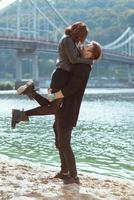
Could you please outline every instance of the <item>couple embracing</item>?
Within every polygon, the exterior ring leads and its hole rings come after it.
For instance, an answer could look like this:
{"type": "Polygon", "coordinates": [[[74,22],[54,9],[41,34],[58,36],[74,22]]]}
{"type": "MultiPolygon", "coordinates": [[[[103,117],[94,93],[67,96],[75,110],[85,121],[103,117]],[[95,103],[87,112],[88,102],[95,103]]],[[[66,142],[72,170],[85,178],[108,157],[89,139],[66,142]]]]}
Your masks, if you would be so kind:
{"type": "Polygon", "coordinates": [[[65,33],[62,37],[59,42],[58,51],[58,58],[56,64],[56,68],[52,75],[50,87],[48,91],[48,97],[46,98],[36,92],[33,81],[29,82],[22,86],[18,88],[18,94],[23,95],[27,95],[30,99],[34,99],[38,102],[40,106],[30,110],[22,111],[14,109],[12,111],[12,118],[11,125],[14,129],[18,123],[22,121],[29,121],[29,116],[46,115],[55,115],[55,119],[53,127],[55,135],[55,143],[57,150],[58,148],[61,164],[61,170],[53,177],[56,178],[63,179],[64,183],[67,184],[75,183],[78,184],[80,183],[77,173],[76,163],[74,154],[72,150],[71,143],[71,136],[73,128],[76,126],[82,100],[86,86],[90,73],[92,69],[93,62],[101,57],[102,52],[100,44],[94,41],[86,45],[84,43],[88,35],[89,31],[85,23],[81,22],[76,22],[70,26],[65,29],[65,33]]]}

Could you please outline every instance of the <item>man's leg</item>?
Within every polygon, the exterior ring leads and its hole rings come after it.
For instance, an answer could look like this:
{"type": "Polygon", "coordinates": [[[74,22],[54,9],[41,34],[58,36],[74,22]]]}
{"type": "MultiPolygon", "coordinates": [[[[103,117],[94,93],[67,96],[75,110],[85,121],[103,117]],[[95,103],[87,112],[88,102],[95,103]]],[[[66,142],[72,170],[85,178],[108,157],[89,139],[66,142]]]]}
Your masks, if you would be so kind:
{"type": "Polygon", "coordinates": [[[77,176],[77,172],[75,159],[74,154],[72,150],[70,142],[71,142],[71,138],[72,128],[66,128],[58,127],[58,136],[59,148],[60,152],[62,152],[66,163],[69,171],[69,176],[66,177],[66,179],[64,179],[64,184],[71,184],[73,183],[80,184],[79,179],[77,176]]]}
{"type": "Polygon", "coordinates": [[[71,138],[72,128],[66,128],[58,127],[58,141],[60,153],[61,151],[63,155],[69,171],[70,176],[76,178],[74,177],[78,177],[77,176],[76,162],[75,159],[74,154],[72,150],[70,142],[71,142],[71,138]]]}
{"type": "Polygon", "coordinates": [[[53,126],[54,131],[55,135],[55,145],[59,152],[59,154],[61,162],[61,170],[59,174],[61,174],[61,177],[63,173],[63,175],[68,174],[68,166],[65,159],[63,152],[60,150],[59,145],[58,134],[56,121],[53,126]]]}

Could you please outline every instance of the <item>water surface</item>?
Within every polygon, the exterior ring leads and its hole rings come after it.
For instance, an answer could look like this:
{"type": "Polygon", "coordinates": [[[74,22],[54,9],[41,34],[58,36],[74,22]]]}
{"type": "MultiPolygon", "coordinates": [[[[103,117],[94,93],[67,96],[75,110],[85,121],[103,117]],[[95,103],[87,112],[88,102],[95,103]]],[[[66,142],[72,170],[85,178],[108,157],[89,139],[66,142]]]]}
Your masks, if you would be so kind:
{"type": "MultiPolygon", "coordinates": [[[[113,176],[130,179],[134,179],[134,89],[87,89],[83,100],[78,123],[76,128],[74,128],[72,139],[72,144],[76,157],[78,169],[81,170],[92,173],[108,175],[113,176]]],[[[54,117],[52,116],[31,117],[29,123],[20,123],[15,130],[11,130],[10,126],[11,110],[13,108],[19,109],[23,108],[27,109],[32,108],[38,105],[36,102],[31,101],[24,97],[17,96],[14,92],[4,92],[0,92],[0,152],[1,156],[4,155],[14,158],[22,159],[47,165],[59,166],[59,159],[57,151],[54,144],[54,135],[52,127],[54,119],[54,117]]]]}

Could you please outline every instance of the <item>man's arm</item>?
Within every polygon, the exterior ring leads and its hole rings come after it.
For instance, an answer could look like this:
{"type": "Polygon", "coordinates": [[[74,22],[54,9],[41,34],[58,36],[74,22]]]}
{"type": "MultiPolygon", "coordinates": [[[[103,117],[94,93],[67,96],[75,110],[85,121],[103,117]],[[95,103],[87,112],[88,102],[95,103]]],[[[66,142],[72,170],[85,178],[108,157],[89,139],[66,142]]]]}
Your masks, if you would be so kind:
{"type": "Polygon", "coordinates": [[[76,79],[72,78],[69,82],[67,86],[64,88],[55,93],[48,93],[48,99],[49,101],[53,101],[53,100],[62,98],[67,97],[73,95],[78,91],[80,90],[84,82],[83,79],[76,79]]]}
{"type": "Polygon", "coordinates": [[[79,90],[81,89],[80,85],[81,85],[83,84],[81,79],[74,79],[76,80],[72,79],[66,87],[59,91],[55,93],[55,98],[57,99],[66,97],[70,96],[74,94],[79,90]],[[79,86],[79,82],[80,84],[79,86]]]}
{"type": "Polygon", "coordinates": [[[91,71],[91,67],[88,65],[78,65],[80,66],[76,66],[76,67],[73,71],[72,75],[69,81],[69,82],[66,87],[55,93],[55,97],[57,98],[61,98],[70,96],[74,94],[78,91],[82,89],[80,88],[83,88],[83,85],[86,85],[89,75],[90,71],[91,71]]]}

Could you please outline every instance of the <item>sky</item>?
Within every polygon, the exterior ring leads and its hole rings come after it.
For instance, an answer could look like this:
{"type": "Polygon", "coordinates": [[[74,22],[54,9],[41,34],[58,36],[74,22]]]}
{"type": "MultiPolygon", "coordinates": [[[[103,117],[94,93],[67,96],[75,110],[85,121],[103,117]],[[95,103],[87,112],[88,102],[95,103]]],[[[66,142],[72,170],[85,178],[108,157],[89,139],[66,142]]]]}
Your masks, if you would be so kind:
{"type": "Polygon", "coordinates": [[[2,9],[14,2],[16,0],[0,0],[0,9],[2,9]]]}

